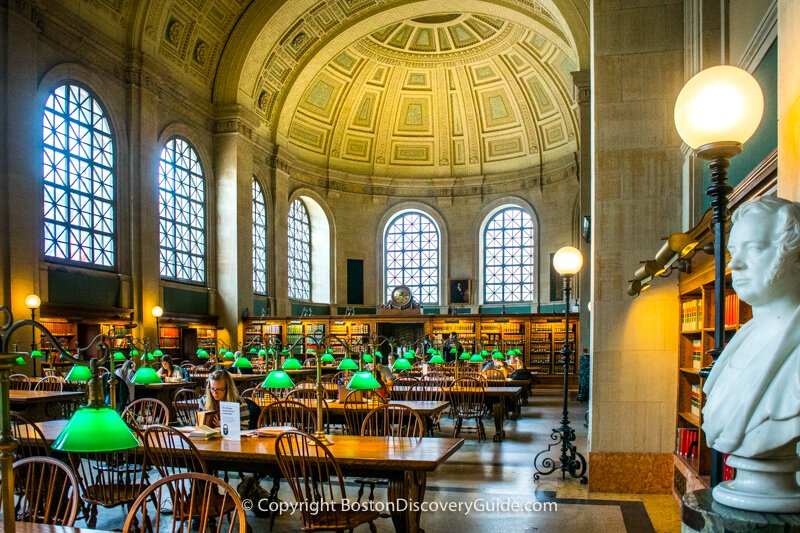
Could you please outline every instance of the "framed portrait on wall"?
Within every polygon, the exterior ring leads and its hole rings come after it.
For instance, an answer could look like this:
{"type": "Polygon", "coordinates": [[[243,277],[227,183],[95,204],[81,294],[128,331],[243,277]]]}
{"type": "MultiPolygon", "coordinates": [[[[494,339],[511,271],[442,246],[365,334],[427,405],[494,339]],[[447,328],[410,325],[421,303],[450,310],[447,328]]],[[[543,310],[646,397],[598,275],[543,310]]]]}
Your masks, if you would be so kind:
{"type": "Polygon", "coordinates": [[[470,303],[470,279],[449,279],[449,304],[466,304],[470,303]]]}

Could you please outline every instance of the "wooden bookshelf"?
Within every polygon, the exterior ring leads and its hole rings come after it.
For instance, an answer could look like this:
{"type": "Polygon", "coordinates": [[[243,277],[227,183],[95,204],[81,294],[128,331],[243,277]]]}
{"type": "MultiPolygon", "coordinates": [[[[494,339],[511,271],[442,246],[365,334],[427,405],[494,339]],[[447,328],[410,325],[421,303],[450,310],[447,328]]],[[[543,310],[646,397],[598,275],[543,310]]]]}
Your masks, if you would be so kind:
{"type": "MultiPolygon", "coordinates": [[[[702,411],[706,398],[702,390],[705,382],[700,373],[700,369],[709,366],[712,361],[708,353],[714,346],[715,293],[713,279],[704,278],[700,283],[680,283],[681,298],[680,313],[676,439],[673,492],[678,501],[685,492],[709,487],[711,450],[707,446],[702,428],[703,420],[702,411]],[[681,442],[681,436],[687,429],[696,431],[697,445],[692,449],[687,451],[686,444],[681,442]]],[[[753,316],[750,306],[740,301],[730,287],[730,275],[726,282],[726,300],[725,343],[746,322],[753,316]]],[[[713,268],[713,262],[706,267],[713,268]]]]}

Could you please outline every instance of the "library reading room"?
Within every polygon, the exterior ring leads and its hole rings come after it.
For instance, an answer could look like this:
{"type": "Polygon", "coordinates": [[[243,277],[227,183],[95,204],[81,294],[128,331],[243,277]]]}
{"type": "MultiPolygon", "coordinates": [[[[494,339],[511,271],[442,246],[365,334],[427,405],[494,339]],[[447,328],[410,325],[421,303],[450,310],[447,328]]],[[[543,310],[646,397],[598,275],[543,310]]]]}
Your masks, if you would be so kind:
{"type": "Polygon", "coordinates": [[[800,27],[799,0],[0,0],[0,392],[0,531],[28,533],[234,533],[299,531],[629,533],[800,532],[800,27]]]}

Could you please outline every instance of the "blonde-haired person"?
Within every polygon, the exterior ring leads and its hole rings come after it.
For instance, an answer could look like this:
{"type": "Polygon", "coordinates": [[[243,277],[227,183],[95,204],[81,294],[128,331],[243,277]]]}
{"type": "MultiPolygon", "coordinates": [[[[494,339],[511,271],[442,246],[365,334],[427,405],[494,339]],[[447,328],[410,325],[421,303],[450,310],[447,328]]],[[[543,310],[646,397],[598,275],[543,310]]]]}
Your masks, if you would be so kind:
{"type": "Polygon", "coordinates": [[[215,427],[219,427],[219,416],[220,402],[238,402],[240,406],[241,429],[244,430],[248,429],[249,421],[249,408],[247,404],[239,395],[235,385],[229,373],[224,370],[216,370],[210,374],[207,381],[205,394],[200,398],[199,405],[199,411],[214,411],[215,415],[212,418],[212,424],[206,424],[215,427]]]}

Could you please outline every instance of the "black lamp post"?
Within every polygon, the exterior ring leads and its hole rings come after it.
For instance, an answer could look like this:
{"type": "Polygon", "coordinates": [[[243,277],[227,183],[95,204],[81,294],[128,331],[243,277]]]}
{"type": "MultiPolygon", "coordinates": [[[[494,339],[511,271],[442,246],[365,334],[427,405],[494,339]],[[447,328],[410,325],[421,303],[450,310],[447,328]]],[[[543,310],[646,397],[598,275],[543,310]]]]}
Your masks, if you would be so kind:
{"type": "Polygon", "coordinates": [[[156,348],[160,350],[160,335],[159,320],[163,315],[163,308],[159,306],[154,306],[151,310],[151,315],[155,318],[156,322],[156,337],[155,335],[156,343],[156,348]]]}
{"type": "MultiPolygon", "coordinates": [[[[30,352],[33,368],[33,376],[37,377],[36,360],[42,357],[42,352],[37,350],[37,345],[35,335],[36,328],[32,326],[31,331],[31,352],[30,352]]],[[[25,303],[31,312],[31,322],[35,321],[36,310],[41,306],[41,299],[35,294],[30,294],[25,299],[25,303]]]]}
{"type": "Polygon", "coordinates": [[[534,467],[536,471],[533,478],[538,481],[542,475],[549,475],[557,470],[561,471],[563,479],[568,474],[574,478],[579,478],[581,483],[585,484],[589,481],[585,474],[587,465],[586,460],[577,450],[573,443],[576,438],[574,429],[570,425],[568,407],[568,393],[570,358],[571,353],[570,340],[569,305],[572,277],[580,271],[583,261],[580,251],[576,248],[569,246],[558,249],[553,259],[554,267],[563,276],[564,286],[563,290],[565,306],[565,334],[561,352],[564,362],[563,405],[561,426],[552,430],[551,438],[553,442],[547,449],[540,452],[534,457],[534,467]],[[553,446],[560,444],[561,453],[558,462],[548,455],[553,446]]]}
{"type": "MultiPolygon", "coordinates": [[[[675,121],[678,132],[684,142],[692,148],[697,156],[710,162],[711,184],[705,191],[711,200],[714,229],[715,286],[714,347],[708,353],[712,359],[711,365],[700,370],[700,376],[706,380],[725,345],[725,301],[726,267],[725,243],[728,197],[733,188],[727,183],[727,171],[731,158],[742,152],[743,145],[754,133],[761,121],[764,103],[762,91],[756,80],[747,72],[737,67],[722,65],[703,70],[686,83],[677,98],[675,109],[675,121]]],[[[721,482],[724,465],[722,454],[715,450],[711,456],[711,487],[721,482]]]]}

